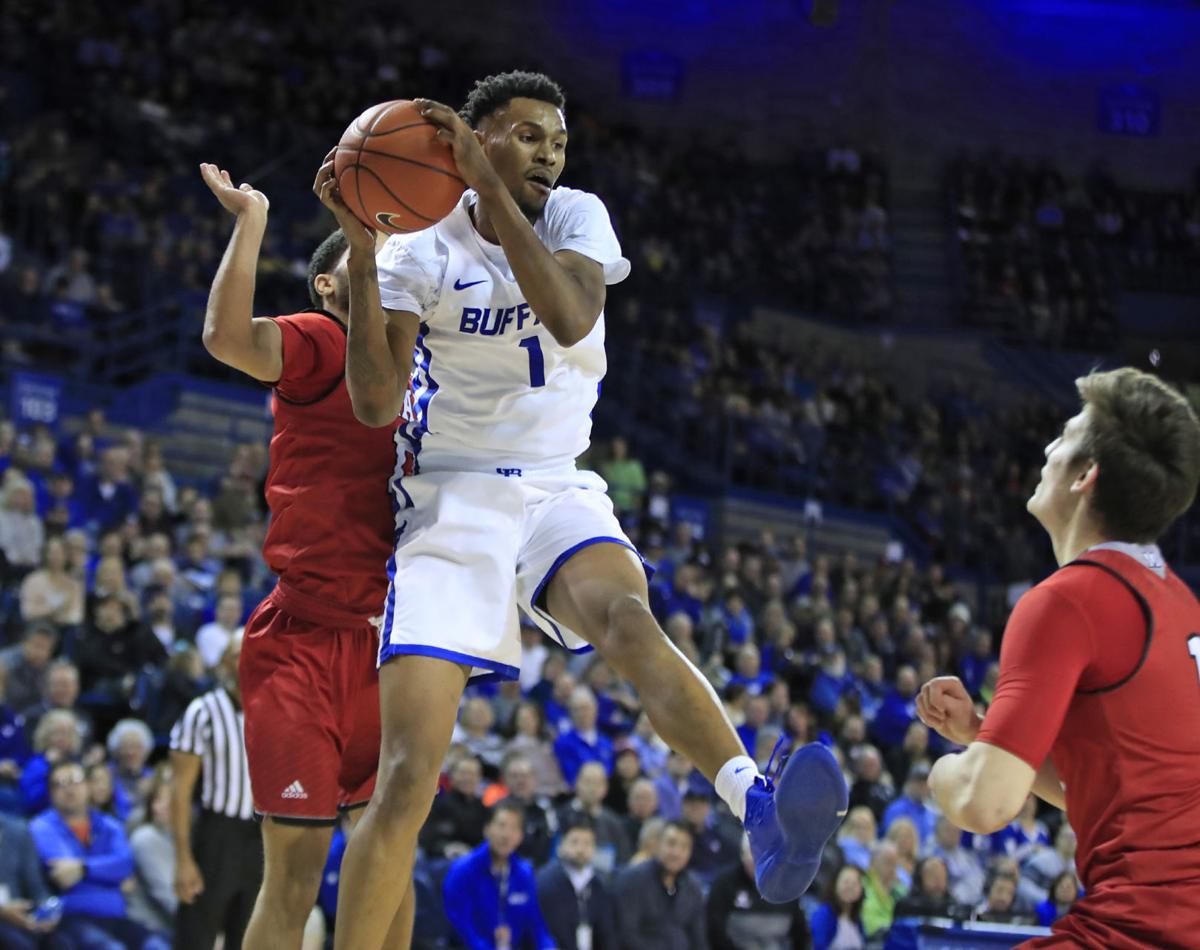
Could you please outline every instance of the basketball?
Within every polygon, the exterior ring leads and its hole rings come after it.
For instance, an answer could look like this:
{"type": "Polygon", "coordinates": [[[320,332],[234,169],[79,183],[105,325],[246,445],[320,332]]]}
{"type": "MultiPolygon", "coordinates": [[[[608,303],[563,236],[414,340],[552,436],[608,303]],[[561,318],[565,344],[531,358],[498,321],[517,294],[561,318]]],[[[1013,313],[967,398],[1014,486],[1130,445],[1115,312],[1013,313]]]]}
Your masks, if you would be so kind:
{"type": "Polygon", "coordinates": [[[457,170],[450,147],[436,137],[437,127],[423,118],[410,100],[396,100],[375,105],[358,116],[343,133],[335,153],[334,171],[340,193],[349,208],[367,227],[393,234],[414,233],[435,224],[452,211],[467,187],[457,170]]]}

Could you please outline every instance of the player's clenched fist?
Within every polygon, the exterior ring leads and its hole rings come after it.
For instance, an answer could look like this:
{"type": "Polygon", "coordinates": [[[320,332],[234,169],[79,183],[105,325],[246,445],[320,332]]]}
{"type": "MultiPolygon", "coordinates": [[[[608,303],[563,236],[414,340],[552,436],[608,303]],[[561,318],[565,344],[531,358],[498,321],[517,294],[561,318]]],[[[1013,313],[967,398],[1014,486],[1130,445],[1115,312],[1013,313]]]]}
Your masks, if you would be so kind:
{"type": "Polygon", "coordinates": [[[917,712],[923,722],[948,740],[960,745],[967,745],[975,739],[982,721],[975,710],[973,701],[958,677],[943,676],[932,679],[923,686],[917,698],[917,712]]]}

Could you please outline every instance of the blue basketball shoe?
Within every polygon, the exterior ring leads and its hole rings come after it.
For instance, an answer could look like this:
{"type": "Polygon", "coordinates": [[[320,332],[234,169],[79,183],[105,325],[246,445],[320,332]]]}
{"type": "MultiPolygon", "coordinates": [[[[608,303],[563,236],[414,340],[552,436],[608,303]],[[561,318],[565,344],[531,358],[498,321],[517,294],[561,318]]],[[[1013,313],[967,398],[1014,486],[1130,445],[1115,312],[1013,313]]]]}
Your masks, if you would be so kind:
{"type": "Polygon", "coordinates": [[[747,792],[745,825],[755,863],[757,885],[763,897],[774,904],[796,901],[807,889],[817,873],[824,845],[846,815],[848,807],[848,789],[835,757],[821,743],[811,743],[781,760],[776,779],[770,777],[771,761],[767,767],[768,778],[759,778],[747,792]]]}

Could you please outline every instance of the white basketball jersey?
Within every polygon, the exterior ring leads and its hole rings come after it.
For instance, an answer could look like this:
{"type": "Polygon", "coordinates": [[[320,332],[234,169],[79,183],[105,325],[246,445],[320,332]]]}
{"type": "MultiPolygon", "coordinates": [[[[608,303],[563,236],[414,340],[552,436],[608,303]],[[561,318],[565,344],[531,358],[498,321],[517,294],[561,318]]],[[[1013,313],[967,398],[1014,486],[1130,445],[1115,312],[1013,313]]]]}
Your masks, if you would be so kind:
{"type": "MultiPolygon", "coordinates": [[[[500,246],[484,240],[473,225],[469,210],[477,196],[468,191],[457,208],[441,222],[417,234],[391,237],[377,255],[383,307],[418,313],[421,323],[414,355],[414,375],[405,406],[405,424],[398,445],[401,467],[411,453],[409,469],[542,469],[568,465],[589,446],[591,414],[606,367],[603,313],[588,336],[571,348],[560,346],[529,307],[500,246]]],[[[560,187],[553,190],[534,231],[550,251],[573,250],[602,264],[607,285],[621,281],[630,273],[603,203],[590,193],[560,187]]]]}

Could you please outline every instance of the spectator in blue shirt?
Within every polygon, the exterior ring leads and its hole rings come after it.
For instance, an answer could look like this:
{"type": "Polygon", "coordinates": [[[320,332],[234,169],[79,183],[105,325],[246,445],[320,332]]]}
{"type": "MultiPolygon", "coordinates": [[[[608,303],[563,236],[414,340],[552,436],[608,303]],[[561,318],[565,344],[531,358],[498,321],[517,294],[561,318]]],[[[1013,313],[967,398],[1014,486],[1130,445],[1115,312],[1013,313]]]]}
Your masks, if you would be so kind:
{"type": "Polygon", "coordinates": [[[759,650],[753,643],[746,643],[737,650],[735,662],[735,672],[729,681],[730,685],[744,685],[750,697],[761,695],[772,681],[772,676],[762,671],[761,656],[759,650]]]}
{"type": "Polygon", "coordinates": [[[985,881],[984,865],[975,851],[963,845],[963,833],[943,815],[937,821],[934,841],[930,843],[928,855],[942,857],[949,873],[951,895],[957,903],[970,907],[977,905],[983,898],[983,889],[985,881]]]}
{"type": "Polygon", "coordinates": [[[665,769],[655,780],[655,787],[658,794],[659,804],[658,814],[666,820],[679,820],[682,814],[682,802],[684,793],[693,782],[694,767],[690,760],[678,752],[670,751],[665,769]]]}
{"type": "Polygon", "coordinates": [[[671,592],[663,609],[663,613],[668,616],[677,612],[686,613],[695,625],[700,624],[704,610],[704,599],[700,596],[704,583],[701,569],[697,564],[687,563],[677,567],[671,592]]]}
{"type": "Polygon", "coordinates": [[[26,763],[20,778],[20,787],[26,815],[35,815],[46,809],[51,804],[48,779],[53,766],[58,763],[73,760],[79,756],[82,750],[82,731],[78,720],[72,710],[56,709],[45,714],[41,719],[34,733],[33,744],[35,755],[26,763]]]}
{"type": "Polygon", "coordinates": [[[837,649],[822,658],[819,669],[814,678],[809,694],[809,702],[815,710],[828,716],[833,714],[842,698],[854,685],[853,677],[847,672],[846,659],[842,650],[837,649]]]}
{"type": "Polygon", "coordinates": [[[611,774],[614,763],[614,748],[610,739],[599,732],[597,725],[598,715],[598,704],[591,690],[587,686],[576,687],[571,695],[568,708],[573,727],[562,733],[553,745],[566,783],[574,786],[580,767],[586,762],[595,761],[603,765],[606,773],[611,774]]]}
{"type": "Polygon", "coordinates": [[[856,866],[844,865],[830,882],[826,890],[823,903],[814,911],[811,922],[811,933],[813,950],[831,950],[834,946],[848,950],[862,950],[867,946],[861,917],[865,893],[863,881],[864,872],[856,866]]]}
{"type": "Polygon", "coordinates": [[[124,825],[130,817],[134,804],[119,785],[114,782],[114,773],[108,762],[100,761],[86,766],[85,771],[89,788],[89,802],[92,808],[117,819],[124,825]]]}
{"type": "Polygon", "coordinates": [[[629,733],[641,711],[639,701],[627,682],[619,681],[609,664],[597,656],[589,664],[583,678],[587,686],[591,688],[598,705],[598,726],[602,732],[614,739],[629,733]]]}
{"type": "Polygon", "coordinates": [[[128,918],[121,883],[134,873],[134,857],[120,822],[88,807],[88,787],[83,767],[72,760],[54,765],[49,776],[52,807],[31,822],[30,830],[47,875],[61,895],[64,912],[60,928],[82,950],[109,950],[117,945],[132,950],[170,950],[169,941],[128,918]]]}
{"type": "Polygon", "coordinates": [[[977,697],[986,677],[988,669],[997,659],[993,652],[993,643],[992,634],[984,629],[976,632],[972,642],[972,651],[961,659],[959,668],[961,680],[969,693],[977,697]]]}
{"type": "Polygon", "coordinates": [[[735,589],[727,593],[720,612],[721,620],[725,626],[727,646],[740,647],[752,641],[755,630],[754,620],[741,593],[735,589]]]}
{"type": "Polygon", "coordinates": [[[1048,927],[1069,911],[1080,895],[1079,883],[1073,871],[1068,870],[1061,873],[1053,880],[1047,898],[1036,907],[1039,925],[1048,927]]]}
{"type": "Polygon", "coordinates": [[[894,820],[902,817],[910,819],[916,828],[922,844],[928,841],[936,826],[938,813],[927,804],[929,796],[928,783],[930,768],[925,762],[919,762],[910,768],[902,795],[889,804],[884,813],[883,828],[885,835],[894,820]]]}
{"type": "Polygon", "coordinates": [[[71,950],[71,943],[56,931],[57,921],[37,922],[33,916],[36,907],[50,896],[42,878],[37,851],[27,828],[21,820],[0,815],[0,889],[5,893],[0,896],[0,946],[8,950],[71,950]]]}
{"type": "Polygon", "coordinates": [[[876,817],[867,805],[857,805],[851,809],[838,835],[838,843],[841,848],[845,862],[856,867],[865,872],[869,865],[871,850],[878,841],[876,817]]]}
{"type": "Polygon", "coordinates": [[[873,732],[884,747],[891,747],[901,745],[910,724],[916,717],[916,707],[915,700],[919,685],[916,671],[912,666],[904,665],[897,670],[894,687],[886,696],[878,711],[873,726],[873,732]]]}
{"type": "Polygon", "coordinates": [[[770,702],[766,696],[760,694],[749,699],[746,704],[745,711],[745,720],[736,730],[746,749],[753,754],[757,746],[759,733],[767,724],[771,715],[770,702]]]}
{"type": "Polygon", "coordinates": [[[107,531],[122,526],[128,518],[136,512],[138,505],[137,495],[129,476],[129,456],[126,447],[112,446],[105,450],[101,457],[99,469],[82,494],[90,523],[99,531],[107,531]]]}
{"type": "Polygon", "coordinates": [[[629,737],[630,744],[637,751],[642,772],[648,776],[656,776],[664,773],[670,752],[655,731],[647,715],[643,712],[639,717],[633,733],[629,737]]]}
{"type": "Polygon", "coordinates": [[[1009,825],[990,835],[990,849],[993,854],[1003,854],[1022,862],[1040,847],[1051,848],[1051,841],[1048,830],[1043,822],[1036,818],[1037,800],[1033,795],[1029,795],[1017,817],[1009,825]]]}
{"type": "Polygon", "coordinates": [[[878,655],[872,653],[867,655],[863,663],[863,671],[855,684],[859,697],[859,704],[862,716],[868,721],[874,721],[889,691],[888,685],[884,677],[884,663],[878,655]]]}
{"type": "MultiPolygon", "coordinates": [[[[552,735],[560,735],[569,730],[571,726],[571,717],[568,709],[571,697],[578,685],[574,676],[565,670],[561,670],[546,682],[548,689],[547,694],[543,701],[545,721],[552,735]]],[[[545,675],[550,676],[549,668],[556,658],[553,653],[546,663],[545,675]]],[[[540,700],[541,684],[534,691],[534,698],[540,700]]]]}
{"type": "Polygon", "coordinates": [[[555,943],[544,923],[538,906],[535,876],[531,865],[515,854],[522,841],[524,807],[503,799],[493,809],[485,830],[486,843],[454,862],[447,874],[443,888],[447,916],[460,941],[470,950],[514,950],[532,946],[538,950],[554,950],[555,943]]]}

